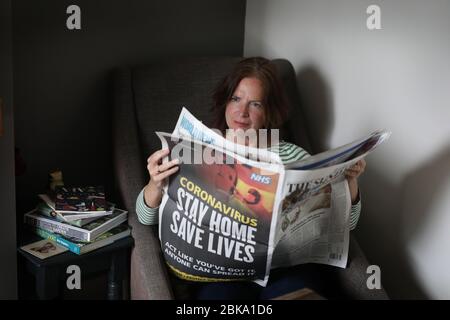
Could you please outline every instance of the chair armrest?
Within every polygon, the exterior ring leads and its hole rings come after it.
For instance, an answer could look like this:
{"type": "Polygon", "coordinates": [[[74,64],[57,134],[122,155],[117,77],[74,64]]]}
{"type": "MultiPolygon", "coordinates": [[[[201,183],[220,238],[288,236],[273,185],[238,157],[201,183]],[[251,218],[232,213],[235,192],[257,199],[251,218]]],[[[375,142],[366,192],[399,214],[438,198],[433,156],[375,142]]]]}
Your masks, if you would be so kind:
{"type": "Polygon", "coordinates": [[[364,300],[370,299],[383,300],[390,299],[383,287],[380,289],[369,289],[367,286],[367,280],[370,275],[366,273],[369,265],[370,265],[353,234],[350,234],[349,257],[349,261],[346,269],[337,269],[335,274],[338,284],[346,294],[346,298],[364,300]]]}
{"type": "Polygon", "coordinates": [[[132,234],[135,240],[135,245],[132,251],[131,260],[131,277],[130,281],[131,293],[131,299],[136,300],[160,300],[173,299],[174,297],[170,284],[169,277],[162,254],[159,240],[157,234],[157,226],[148,226],[142,225],[137,219],[135,214],[129,217],[129,222],[132,227],[132,234]]]}

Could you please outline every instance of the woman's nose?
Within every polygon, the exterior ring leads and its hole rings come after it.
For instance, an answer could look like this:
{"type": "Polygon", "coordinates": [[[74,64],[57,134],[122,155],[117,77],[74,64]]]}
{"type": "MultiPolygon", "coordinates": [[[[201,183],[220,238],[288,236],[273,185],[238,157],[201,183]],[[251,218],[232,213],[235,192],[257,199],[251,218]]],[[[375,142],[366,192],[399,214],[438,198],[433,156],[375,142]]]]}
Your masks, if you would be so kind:
{"type": "Polygon", "coordinates": [[[240,115],[246,117],[248,116],[248,112],[249,108],[248,107],[248,103],[245,101],[241,101],[239,105],[239,107],[240,115]]]}

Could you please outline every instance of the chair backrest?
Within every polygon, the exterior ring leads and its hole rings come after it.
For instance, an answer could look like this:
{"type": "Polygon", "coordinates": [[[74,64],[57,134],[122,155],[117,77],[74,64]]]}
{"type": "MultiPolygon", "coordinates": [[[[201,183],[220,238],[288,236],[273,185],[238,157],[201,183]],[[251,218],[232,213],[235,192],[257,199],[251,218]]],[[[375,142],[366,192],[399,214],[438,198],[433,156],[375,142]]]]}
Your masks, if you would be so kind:
{"type": "MultiPolygon", "coordinates": [[[[179,114],[183,106],[187,107],[195,116],[207,124],[211,121],[212,92],[218,83],[242,57],[198,57],[173,60],[166,60],[140,67],[134,67],[131,72],[133,94],[138,130],[143,154],[148,155],[160,148],[160,142],[154,132],[159,131],[171,132],[175,125],[179,114]]],[[[285,133],[284,138],[288,141],[295,143],[310,151],[309,139],[306,132],[300,107],[294,70],[291,64],[285,60],[273,60],[279,72],[291,104],[291,111],[289,119],[285,126],[285,133]]]]}

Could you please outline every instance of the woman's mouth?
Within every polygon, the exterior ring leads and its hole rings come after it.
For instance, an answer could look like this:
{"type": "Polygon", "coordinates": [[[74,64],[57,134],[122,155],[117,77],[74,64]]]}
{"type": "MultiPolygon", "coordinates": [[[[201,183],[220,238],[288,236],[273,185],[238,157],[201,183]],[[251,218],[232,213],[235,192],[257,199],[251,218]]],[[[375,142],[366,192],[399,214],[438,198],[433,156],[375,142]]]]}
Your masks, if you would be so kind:
{"type": "Polygon", "coordinates": [[[234,120],[235,121],[233,121],[236,127],[238,128],[245,129],[250,127],[250,124],[246,122],[242,122],[234,120]]]}

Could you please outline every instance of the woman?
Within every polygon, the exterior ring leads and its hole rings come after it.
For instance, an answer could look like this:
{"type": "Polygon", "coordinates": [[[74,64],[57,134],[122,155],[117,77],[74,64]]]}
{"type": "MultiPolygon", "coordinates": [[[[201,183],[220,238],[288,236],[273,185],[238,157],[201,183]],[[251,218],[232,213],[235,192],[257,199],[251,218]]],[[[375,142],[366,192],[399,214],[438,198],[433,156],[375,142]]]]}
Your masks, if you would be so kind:
{"type": "MultiPolygon", "coordinates": [[[[280,128],[287,116],[288,104],[274,65],[267,58],[246,58],[239,62],[228,76],[226,76],[216,89],[213,96],[214,104],[215,122],[212,127],[220,130],[224,135],[227,129],[247,131],[252,130],[266,129],[270,130],[280,128]]],[[[251,282],[236,282],[197,284],[197,298],[227,299],[248,298],[268,298],[295,290],[306,285],[314,288],[314,283],[308,283],[315,278],[311,273],[303,274],[299,270],[306,267],[295,267],[272,271],[267,288],[263,288],[251,282]]],[[[147,159],[147,167],[150,177],[149,183],[145,186],[137,198],[136,209],[139,221],[144,224],[158,224],[158,210],[162,197],[162,190],[169,176],[178,171],[178,159],[162,164],[162,159],[169,154],[169,150],[158,150],[147,159]]],[[[359,218],[360,204],[357,179],[365,169],[365,161],[361,160],[346,172],[346,176],[350,189],[352,205],[350,220],[350,230],[354,229],[359,218]]],[[[278,143],[270,143],[269,150],[278,153],[284,164],[306,158],[310,155],[301,147],[282,141],[278,143]]],[[[234,136],[227,133],[227,138],[234,136]]]]}

